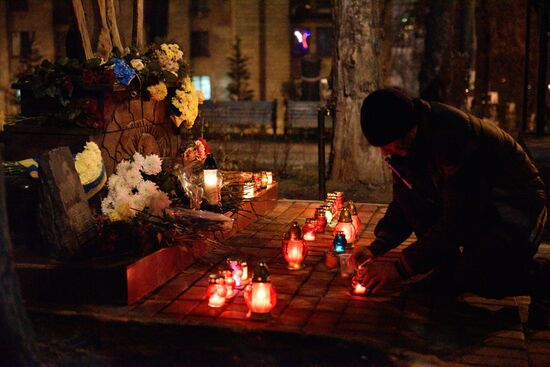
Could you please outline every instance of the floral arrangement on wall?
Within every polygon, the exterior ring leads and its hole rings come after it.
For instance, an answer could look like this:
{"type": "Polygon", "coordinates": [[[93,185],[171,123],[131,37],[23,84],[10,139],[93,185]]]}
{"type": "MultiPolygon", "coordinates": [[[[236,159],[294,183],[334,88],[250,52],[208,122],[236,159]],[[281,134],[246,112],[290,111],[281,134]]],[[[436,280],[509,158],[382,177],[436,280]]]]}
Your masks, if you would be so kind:
{"type": "Polygon", "coordinates": [[[123,53],[115,52],[108,59],[94,58],[82,63],[75,59],[61,59],[54,63],[45,60],[31,72],[21,76],[17,84],[22,88],[30,89],[35,99],[44,101],[43,106],[53,121],[100,129],[104,127],[103,117],[99,109],[98,102],[90,90],[103,86],[122,85],[134,94],[140,94],[141,98],[158,102],[166,100],[169,106],[170,118],[178,128],[181,124],[188,129],[192,128],[198,113],[198,106],[204,99],[202,93],[196,90],[191,80],[188,67],[183,52],[177,44],[153,45],[142,54],[136,49],[126,49],[123,53]]]}

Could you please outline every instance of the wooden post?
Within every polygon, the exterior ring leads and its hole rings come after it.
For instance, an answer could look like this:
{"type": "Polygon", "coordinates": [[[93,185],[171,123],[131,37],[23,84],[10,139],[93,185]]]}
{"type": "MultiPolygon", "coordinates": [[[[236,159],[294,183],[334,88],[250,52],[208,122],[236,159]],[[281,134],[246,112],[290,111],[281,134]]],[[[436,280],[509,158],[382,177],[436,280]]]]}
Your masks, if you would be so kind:
{"type": "Polygon", "coordinates": [[[84,9],[81,0],[72,0],[73,8],[78,27],[82,40],[82,44],[84,51],[86,59],[89,59],[93,57],[93,52],[88,31],[85,15],[84,9]]]}
{"type": "Polygon", "coordinates": [[[83,245],[93,238],[96,233],[92,214],[82,186],[74,165],[74,160],[68,147],[61,147],[46,152],[40,158],[39,174],[41,183],[39,199],[39,224],[43,239],[50,247],[53,254],[59,257],[71,257],[77,254],[83,245]]]}
{"type": "Polygon", "coordinates": [[[111,34],[111,38],[113,46],[118,48],[120,52],[123,52],[123,47],[120,36],[118,27],[118,23],[116,15],[116,12],[114,4],[114,0],[107,0],[107,20],[108,24],[111,34]]]}
{"type": "Polygon", "coordinates": [[[133,19],[132,41],[132,45],[142,51],[143,45],[143,29],[144,25],[143,18],[143,0],[134,0],[133,19]]]}

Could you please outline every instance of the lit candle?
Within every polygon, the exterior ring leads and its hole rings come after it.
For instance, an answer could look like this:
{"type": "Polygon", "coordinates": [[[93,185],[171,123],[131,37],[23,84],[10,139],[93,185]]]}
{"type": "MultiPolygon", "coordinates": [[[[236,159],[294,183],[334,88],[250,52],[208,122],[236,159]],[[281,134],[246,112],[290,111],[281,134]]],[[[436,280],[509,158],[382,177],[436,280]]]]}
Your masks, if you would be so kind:
{"type": "Polygon", "coordinates": [[[207,290],[207,294],[209,298],[208,303],[209,307],[217,308],[221,307],[225,304],[225,300],[226,290],[225,285],[219,284],[219,280],[217,280],[221,277],[217,274],[211,274],[209,277],[209,284],[207,290]]]}
{"type": "Polygon", "coordinates": [[[204,169],[203,173],[204,177],[204,191],[205,197],[209,205],[215,205],[219,204],[220,200],[219,184],[218,171],[217,166],[212,153],[209,153],[204,163],[204,169]]]}
{"type": "Polygon", "coordinates": [[[248,267],[247,262],[243,260],[240,264],[243,272],[241,278],[242,281],[247,281],[248,279],[248,267]]]}
{"type": "Polygon", "coordinates": [[[366,293],[367,289],[361,283],[357,283],[354,288],[353,290],[354,294],[361,295],[366,293]]]}
{"type": "Polygon", "coordinates": [[[309,241],[314,241],[316,238],[316,223],[315,218],[306,218],[306,221],[302,229],[303,237],[304,240],[309,241]]]}
{"type": "Polygon", "coordinates": [[[273,173],[270,171],[268,171],[266,172],[267,176],[268,185],[274,184],[273,183],[273,173]]]}
{"type": "Polygon", "coordinates": [[[327,225],[331,223],[333,218],[333,212],[331,206],[331,204],[329,204],[324,207],[325,209],[325,216],[327,224],[327,225]]]}
{"type": "Polygon", "coordinates": [[[304,259],[307,255],[307,245],[302,236],[300,228],[296,221],[295,221],[284,236],[282,249],[283,255],[288,264],[288,269],[299,269],[302,267],[302,263],[304,259]]]}
{"type": "Polygon", "coordinates": [[[266,189],[268,185],[268,178],[267,173],[266,171],[262,171],[261,174],[261,187],[262,189],[266,189]]]}
{"type": "Polygon", "coordinates": [[[250,181],[248,182],[246,182],[243,187],[243,198],[250,199],[254,197],[254,182],[250,181]]]}
{"type": "Polygon", "coordinates": [[[244,294],[244,298],[249,310],[247,316],[257,320],[269,318],[271,310],[276,306],[276,292],[269,278],[269,274],[267,266],[264,262],[260,262],[255,270],[252,281],[245,289],[244,294]]]}
{"type": "Polygon", "coordinates": [[[325,209],[322,207],[316,209],[316,213],[315,216],[317,227],[316,232],[319,233],[323,233],[327,224],[327,222],[325,214],[325,209]]]}
{"type": "Polygon", "coordinates": [[[338,232],[343,232],[345,235],[347,243],[351,245],[355,241],[356,235],[356,231],[354,226],[352,222],[351,214],[348,208],[346,207],[342,209],[337,225],[334,227],[334,232],[335,236],[338,232]]]}
{"type": "Polygon", "coordinates": [[[221,271],[221,275],[223,276],[225,283],[227,294],[226,293],[226,298],[231,298],[236,295],[237,292],[234,291],[235,283],[235,281],[233,277],[233,273],[232,269],[228,266],[221,271]]]}

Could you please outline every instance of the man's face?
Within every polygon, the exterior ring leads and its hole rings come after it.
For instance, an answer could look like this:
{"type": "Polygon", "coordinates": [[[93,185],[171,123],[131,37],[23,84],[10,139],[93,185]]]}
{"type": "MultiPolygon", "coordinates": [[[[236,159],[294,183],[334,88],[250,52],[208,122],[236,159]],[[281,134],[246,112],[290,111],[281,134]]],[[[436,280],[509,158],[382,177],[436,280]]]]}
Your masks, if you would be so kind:
{"type": "Polygon", "coordinates": [[[404,157],[408,155],[411,149],[416,136],[416,132],[417,128],[415,127],[409,131],[403,138],[396,140],[386,145],[380,147],[382,155],[385,157],[391,155],[404,157]]]}

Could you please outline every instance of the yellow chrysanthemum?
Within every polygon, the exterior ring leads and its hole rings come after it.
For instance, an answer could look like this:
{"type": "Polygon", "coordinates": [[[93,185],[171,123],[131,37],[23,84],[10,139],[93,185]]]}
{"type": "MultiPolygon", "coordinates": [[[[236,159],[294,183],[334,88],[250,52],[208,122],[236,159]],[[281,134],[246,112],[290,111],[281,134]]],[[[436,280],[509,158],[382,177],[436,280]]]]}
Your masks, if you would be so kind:
{"type": "Polygon", "coordinates": [[[168,93],[167,88],[164,82],[159,82],[158,84],[147,87],[147,91],[148,91],[153,101],[160,101],[165,99],[168,93]]]}
{"type": "Polygon", "coordinates": [[[174,106],[182,113],[179,116],[171,115],[171,119],[178,128],[183,122],[186,128],[191,128],[194,124],[196,118],[198,114],[199,97],[195,88],[189,77],[186,77],[179,89],[177,89],[174,96],[171,101],[174,106]]]}

